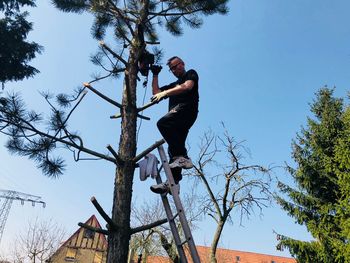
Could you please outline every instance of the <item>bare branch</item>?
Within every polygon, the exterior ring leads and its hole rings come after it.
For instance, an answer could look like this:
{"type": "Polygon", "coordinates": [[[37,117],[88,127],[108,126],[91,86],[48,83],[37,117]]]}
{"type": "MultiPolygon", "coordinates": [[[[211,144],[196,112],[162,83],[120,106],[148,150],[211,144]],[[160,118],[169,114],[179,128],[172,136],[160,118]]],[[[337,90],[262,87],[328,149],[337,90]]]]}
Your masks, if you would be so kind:
{"type": "Polygon", "coordinates": [[[147,230],[161,225],[169,221],[166,220],[168,219],[161,219],[163,220],[159,220],[150,224],[144,225],[139,227],[133,228],[131,230],[131,234],[135,234],[135,233],[147,230]]]}
{"type": "Polygon", "coordinates": [[[218,203],[216,198],[215,197],[213,192],[207,180],[202,171],[195,166],[194,165],[195,170],[196,170],[205,186],[206,190],[207,190],[210,197],[212,203],[213,203],[216,210],[217,215],[220,217],[222,217],[222,214],[218,203]]]}
{"type": "Polygon", "coordinates": [[[89,83],[84,82],[83,85],[90,90],[103,99],[113,105],[121,109],[122,107],[123,106],[119,103],[111,99],[100,92],[92,87],[89,83]]]}
{"type": "Polygon", "coordinates": [[[120,61],[126,66],[128,65],[128,63],[124,58],[117,54],[102,41],[98,42],[100,43],[101,47],[106,49],[107,51],[111,53],[113,57],[114,57],[120,61]]]}
{"type": "MultiPolygon", "coordinates": [[[[261,212],[268,204],[269,200],[271,200],[272,194],[269,189],[270,178],[269,173],[272,168],[266,168],[260,165],[244,165],[240,162],[243,157],[240,152],[241,143],[236,143],[233,138],[225,130],[224,137],[216,136],[210,131],[204,134],[201,141],[198,158],[192,173],[200,178],[206,190],[206,195],[203,199],[203,211],[216,222],[217,226],[216,232],[213,238],[212,247],[216,248],[220,238],[223,228],[226,222],[232,223],[232,215],[235,210],[240,214],[240,224],[245,214],[248,218],[256,207],[261,212]],[[222,172],[211,176],[207,174],[204,169],[210,165],[221,168],[222,172]],[[227,160],[221,165],[215,160],[221,158],[223,153],[227,160]],[[217,138],[221,143],[220,150],[216,142],[217,138]],[[260,173],[263,177],[257,177],[260,173]]],[[[216,249],[211,252],[216,254],[216,249]]]]}
{"type": "Polygon", "coordinates": [[[100,233],[105,235],[109,235],[109,232],[110,231],[99,228],[93,227],[90,225],[79,222],[78,224],[79,226],[92,231],[95,232],[100,233]]]}
{"type": "Polygon", "coordinates": [[[119,156],[112,147],[111,145],[107,145],[107,148],[112,154],[115,158],[117,162],[118,165],[123,165],[125,163],[119,156]]]}
{"type": "Polygon", "coordinates": [[[117,229],[117,227],[115,223],[112,220],[106,213],[100,205],[94,196],[90,199],[96,209],[105,220],[108,224],[111,232],[116,229],[117,229]]]}

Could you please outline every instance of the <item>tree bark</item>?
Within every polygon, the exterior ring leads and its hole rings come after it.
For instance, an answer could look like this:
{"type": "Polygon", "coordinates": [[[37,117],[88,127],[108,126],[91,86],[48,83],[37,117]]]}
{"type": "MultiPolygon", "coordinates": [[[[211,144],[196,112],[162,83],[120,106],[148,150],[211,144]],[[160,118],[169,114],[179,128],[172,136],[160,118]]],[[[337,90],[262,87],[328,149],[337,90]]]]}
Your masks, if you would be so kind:
{"type": "Polygon", "coordinates": [[[137,99],[136,93],[137,85],[138,59],[141,53],[144,49],[144,35],[143,31],[140,32],[140,25],[144,25],[148,16],[149,0],[144,0],[140,12],[141,16],[139,22],[135,25],[133,38],[129,50],[128,66],[125,72],[121,113],[122,117],[120,141],[118,154],[125,164],[117,167],[114,190],[114,194],[112,216],[112,220],[116,223],[117,228],[108,238],[107,263],[126,263],[128,259],[128,251],[131,234],[130,227],[130,221],[133,179],[135,167],[133,160],[136,155],[137,105],[136,103],[137,99]]]}
{"type": "Polygon", "coordinates": [[[217,225],[217,227],[213,239],[210,251],[210,256],[209,254],[210,259],[210,263],[217,263],[216,254],[216,252],[219,240],[225,224],[226,220],[221,220],[217,225]]]}
{"type": "Polygon", "coordinates": [[[128,250],[130,238],[130,220],[133,178],[135,167],[133,161],[132,161],[136,154],[136,120],[137,116],[136,99],[136,89],[137,83],[136,79],[137,73],[137,55],[134,47],[131,47],[127,70],[125,74],[123,91],[122,108],[121,112],[122,116],[121,131],[118,156],[125,162],[122,166],[117,167],[114,189],[114,199],[112,213],[112,219],[115,223],[117,227],[109,236],[108,241],[107,263],[127,262],[128,256],[128,250]]]}

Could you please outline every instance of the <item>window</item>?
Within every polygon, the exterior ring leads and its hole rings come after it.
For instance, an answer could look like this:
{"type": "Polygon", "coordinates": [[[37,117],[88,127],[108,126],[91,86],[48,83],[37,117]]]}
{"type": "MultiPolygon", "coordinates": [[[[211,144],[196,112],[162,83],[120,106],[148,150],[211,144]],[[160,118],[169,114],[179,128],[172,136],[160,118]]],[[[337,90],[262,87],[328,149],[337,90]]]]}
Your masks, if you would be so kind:
{"type": "Polygon", "coordinates": [[[72,248],[68,248],[65,259],[65,261],[70,262],[74,262],[76,257],[76,254],[77,250],[72,248]]]}
{"type": "Polygon", "coordinates": [[[240,261],[240,256],[236,256],[236,263],[239,263],[240,261]]]}
{"type": "Polygon", "coordinates": [[[94,237],[95,232],[91,230],[87,229],[85,229],[83,236],[84,238],[93,239],[94,237]]]}

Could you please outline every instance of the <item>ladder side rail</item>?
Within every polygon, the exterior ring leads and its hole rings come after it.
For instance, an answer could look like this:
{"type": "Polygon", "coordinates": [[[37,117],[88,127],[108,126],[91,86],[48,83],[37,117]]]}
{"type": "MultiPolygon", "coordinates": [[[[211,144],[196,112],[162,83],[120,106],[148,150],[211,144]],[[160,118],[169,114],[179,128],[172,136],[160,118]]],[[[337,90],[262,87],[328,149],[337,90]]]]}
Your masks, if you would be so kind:
{"type": "Polygon", "coordinates": [[[191,256],[194,263],[200,263],[200,259],[195,245],[194,240],[189,227],[181,201],[178,192],[175,188],[175,182],[172,175],[163,146],[161,144],[158,148],[159,154],[162,162],[163,168],[165,172],[170,186],[170,190],[173,197],[176,208],[178,212],[180,221],[183,228],[184,233],[187,240],[191,256]]]}
{"type": "MultiPolygon", "coordinates": [[[[172,234],[174,238],[178,253],[180,258],[180,262],[182,263],[186,263],[188,262],[182,245],[181,244],[181,239],[179,234],[175,223],[174,218],[168,199],[166,195],[161,195],[161,199],[164,207],[165,208],[166,216],[168,220],[172,234]]],[[[157,185],[158,184],[162,183],[161,176],[160,178],[159,172],[156,178],[157,185]]]]}

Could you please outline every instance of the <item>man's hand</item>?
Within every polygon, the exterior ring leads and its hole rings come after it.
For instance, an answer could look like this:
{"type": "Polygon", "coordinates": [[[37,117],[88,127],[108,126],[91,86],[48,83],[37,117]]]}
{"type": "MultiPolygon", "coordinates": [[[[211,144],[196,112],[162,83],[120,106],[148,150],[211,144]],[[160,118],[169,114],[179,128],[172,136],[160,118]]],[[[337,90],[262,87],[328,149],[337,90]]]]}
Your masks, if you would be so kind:
{"type": "Polygon", "coordinates": [[[163,99],[167,98],[168,96],[167,91],[164,91],[160,92],[156,94],[151,97],[151,102],[157,102],[157,103],[161,101],[163,99]]]}
{"type": "Polygon", "coordinates": [[[150,68],[151,71],[153,75],[158,75],[162,69],[162,66],[154,65],[153,64],[150,68]]]}

